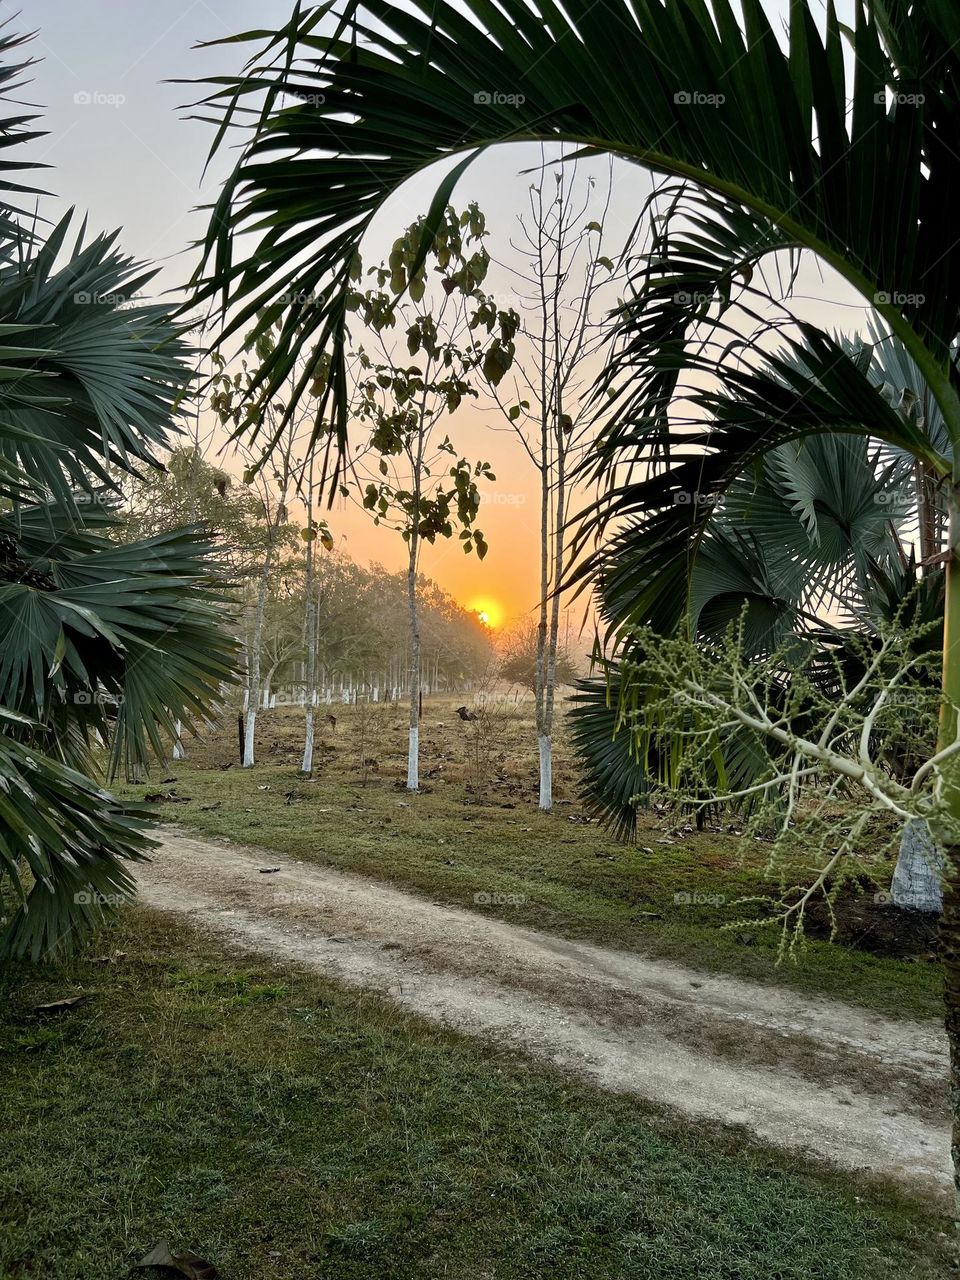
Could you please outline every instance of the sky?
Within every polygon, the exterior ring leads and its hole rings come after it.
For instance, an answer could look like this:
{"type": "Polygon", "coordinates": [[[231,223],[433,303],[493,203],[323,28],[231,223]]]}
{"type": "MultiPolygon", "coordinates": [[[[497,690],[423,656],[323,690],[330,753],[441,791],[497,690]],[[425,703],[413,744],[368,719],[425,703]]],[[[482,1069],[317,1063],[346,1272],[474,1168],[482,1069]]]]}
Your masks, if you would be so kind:
{"type": "MultiPolygon", "coordinates": [[[[121,243],[128,253],[161,266],[159,289],[177,289],[187,279],[193,262],[189,247],[203,232],[206,216],[197,208],[213,199],[227,170],[227,156],[221,155],[202,177],[213,128],[183,109],[201,93],[195,86],[174,83],[238,70],[244,54],[235,45],[198,49],[194,46],[248,29],[280,25],[289,15],[291,0],[30,0],[22,10],[0,0],[0,13],[13,16],[14,29],[36,29],[34,83],[25,97],[42,107],[49,136],[35,145],[33,156],[53,167],[41,180],[53,196],[42,209],[50,217],[72,205],[88,213],[92,231],[122,228],[121,243]]],[[[481,525],[491,548],[483,563],[464,556],[455,541],[425,550],[421,568],[469,608],[485,604],[506,625],[529,616],[536,599],[538,567],[538,504],[535,473],[511,433],[490,431],[491,416],[467,406],[451,423],[451,433],[465,456],[489,460],[498,476],[498,497],[483,504],[481,525]]],[[[493,255],[506,255],[517,212],[523,205],[539,152],[532,147],[517,146],[490,150],[467,172],[453,199],[458,208],[476,198],[486,213],[493,255]]],[[[394,569],[403,566],[404,547],[397,533],[373,526],[367,515],[352,506],[334,509],[329,521],[340,546],[361,563],[376,560],[394,569]]],[[[815,320],[851,327],[863,313],[842,283],[809,267],[801,278],[797,310],[815,320]]],[[[369,261],[380,257],[396,233],[427,208],[435,178],[409,184],[379,213],[365,253],[369,261]]],[[[652,182],[637,166],[619,166],[610,220],[612,245],[631,228],[652,182]]],[[[604,161],[597,161],[597,174],[605,174],[604,161]]],[[[769,6],[777,14],[786,1],[769,6]]],[[[496,269],[489,281],[497,289],[496,269]]]]}

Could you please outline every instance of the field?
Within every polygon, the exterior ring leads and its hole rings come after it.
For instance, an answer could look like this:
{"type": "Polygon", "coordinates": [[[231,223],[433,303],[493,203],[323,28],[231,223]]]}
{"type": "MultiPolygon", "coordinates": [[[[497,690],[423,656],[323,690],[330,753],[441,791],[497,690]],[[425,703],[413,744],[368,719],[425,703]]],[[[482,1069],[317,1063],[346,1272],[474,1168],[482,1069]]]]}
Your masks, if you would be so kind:
{"type": "Polygon", "coordinates": [[[138,909],[75,961],[57,969],[11,973],[0,1026],[0,1114],[6,1151],[0,1180],[0,1274],[7,1280],[117,1280],[161,1239],[206,1257],[230,1280],[348,1280],[378,1277],[618,1280],[873,1280],[889,1272],[929,1280],[943,1273],[944,1223],[917,1203],[753,1149],[739,1136],[687,1126],[494,1048],[485,1048],[299,972],[232,958],[202,937],[138,909]],[[60,1014],[36,1012],[36,1006],[81,991],[89,1000],[60,1014]]]}
{"type": "MultiPolygon", "coordinates": [[[[238,954],[180,920],[140,906],[129,909],[71,960],[38,970],[17,966],[4,975],[0,1109],[8,1156],[0,1179],[0,1277],[114,1280],[163,1240],[211,1260],[225,1278],[284,1280],[416,1277],[461,1280],[695,1280],[872,1280],[891,1271],[924,1280],[945,1274],[947,1237],[937,1206],[883,1184],[762,1147],[734,1128],[691,1123],[631,1097],[612,1094],[513,1051],[443,1030],[378,998],[262,955],[238,954]],[[77,1004],[49,1011],[37,1007],[78,996],[77,1004]]],[[[574,765],[560,741],[555,813],[537,814],[529,708],[506,705],[477,729],[446,702],[425,705],[422,795],[403,792],[403,709],[334,707],[335,725],[322,720],[316,777],[298,778],[300,712],[284,708],[261,717],[257,768],[239,770],[234,724],[188,746],[189,758],[123,790],[132,797],[152,796],[163,821],[417,890],[435,902],[496,914],[536,929],[858,1002],[892,1016],[935,1017],[939,992],[928,939],[917,926],[898,941],[869,892],[845,905],[840,945],[812,937],[799,964],[775,965],[775,941],[754,928],[720,932],[742,894],[762,888],[762,850],[744,852],[734,830],[671,832],[667,819],[645,816],[636,848],[617,844],[586,818],[577,797],[574,765]]]]}
{"type": "Polygon", "coordinates": [[[756,905],[737,905],[742,897],[773,892],[763,873],[768,849],[758,841],[748,846],[728,824],[700,832],[667,816],[642,815],[636,845],[617,843],[584,813],[577,794],[577,774],[562,725],[556,749],[554,814],[538,814],[536,759],[530,701],[500,702],[481,724],[461,722],[453,699],[426,701],[421,738],[421,794],[405,794],[406,724],[403,708],[331,706],[321,712],[314,779],[300,779],[302,712],[290,707],[263,713],[258,724],[258,767],[240,771],[235,724],[187,746],[189,758],[122,792],[132,798],[153,797],[162,820],[384,879],[454,905],[471,906],[478,892],[492,898],[483,908],[534,928],[678,960],[702,967],[853,1000],[893,1016],[939,1016],[940,988],[933,929],[926,918],[873,902],[876,890],[888,888],[889,875],[839,902],[840,934],[832,945],[823,907],[813,909],[801,961],[777,964],[779,930],[722,926],[757,915],[756,905]]]}

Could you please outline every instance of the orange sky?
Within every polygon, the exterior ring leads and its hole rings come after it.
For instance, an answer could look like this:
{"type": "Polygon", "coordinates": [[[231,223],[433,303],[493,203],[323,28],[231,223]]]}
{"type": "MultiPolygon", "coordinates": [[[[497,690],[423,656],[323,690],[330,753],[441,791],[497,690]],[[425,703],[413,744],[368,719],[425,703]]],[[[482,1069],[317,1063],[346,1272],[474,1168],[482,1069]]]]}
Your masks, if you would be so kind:
{"type": "MultiPolygon", "coordinates": [[[[500,612],[492,621],[506,627],[533,608],[539,592],[539,514],[536,472],[513,433],[490,430],[489,420],[467,405],[443,425],[450,431],[455,443],[471,460],[489,460],[497,477],[496,484],[485,483],[478,525],[489,543],[489,552],[481,562],[474,553],[466,556],[457,537],[422,547],[421,572],[439,583],[467,607],[475,607],[480,602],[497,606],[500,612]]],[[[374,525],[370,515],[350,502],[340,501],[326,516],[335,540],[343,535],[345,552],[361,563],[377,561],[392,569],[406,568],[406,545],[396,530],[374,525]]]]}

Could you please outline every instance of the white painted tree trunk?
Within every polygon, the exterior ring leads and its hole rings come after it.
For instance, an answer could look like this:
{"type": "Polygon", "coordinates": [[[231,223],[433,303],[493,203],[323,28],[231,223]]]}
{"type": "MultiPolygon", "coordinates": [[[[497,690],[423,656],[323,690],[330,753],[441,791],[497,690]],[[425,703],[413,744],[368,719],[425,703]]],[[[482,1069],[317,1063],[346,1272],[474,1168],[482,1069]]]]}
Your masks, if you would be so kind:
{"type": "Polygon", "coordinates": [[[248,698],[245,727],[243,768],[252,768],[255,762],[254,756],[255,728],[258,708],[261,697],[261,677],[260,662],[264,621],[272,553],[268,551],[261,574],[258,591],[253,630],[248,655],[248,698]]]}
{"type": "MultiPolygon", "coordinates": [[[[314,577],[313,542],[308,542],[306,556],[306,602],[305,621],[307,656],[306,669],[306,691],[305,738],[301,772],[306,776],[311,776],[314,750],[315,730],[315,708],[317,701],[317,643],[316,602],[314,592],[314,577]]],[[[308,519],[312,524],[312,506],[308,511],[308,519]]]]}
{"type": "Polygon", "coordinates": [[[935,913],[941,913],[943,905],[942,886],[943,852],[936,844],[925,821],[921,819],[911,819],[904,824],[898,858],[891,886],[891,896],[895,905],[902,908],[935,913]]]}
{"type": "Polygon", "coordinates": [[[172,756],[173,760],[181,760],[185,758],[185,753],[182,741],[182,720],[177,720],[175,726],[175,740],[173,745],[172,756]]]}
{"type": "Polygon", "coordinates": [[[539,752],[539,808],[544,811],[549,811],[552,806],[552,738],[547,734],[538,736],[539,752]]]}
{"type": "Polygon", "coordinates": [[[254,767],[254,759],[255,729],[256,724],[257,710],[252,706],[247,713],[245,724],[243,763],[244,768],[254,767]]]}
{"type": "Polygon", "coordinates": [[[306,776],[310,776],[312,772],[312,767],[315,736],[315,715],[313,706],[308,704],[306,709],[305,724],[305,740],[304,751],[301,768],[301,772],[306,776]]]}
{"type": "Polygon", "coordinates": [[[419,787],[419,706],[421,682],[420,668],[421,654],[418,611],[416,571],[417,559],[417,537],[414,529],[410,539],[407,579],[411,650],[410,675],[409,724],[407,781],[406,786],[408,791],[417,791],[419,787]]]}

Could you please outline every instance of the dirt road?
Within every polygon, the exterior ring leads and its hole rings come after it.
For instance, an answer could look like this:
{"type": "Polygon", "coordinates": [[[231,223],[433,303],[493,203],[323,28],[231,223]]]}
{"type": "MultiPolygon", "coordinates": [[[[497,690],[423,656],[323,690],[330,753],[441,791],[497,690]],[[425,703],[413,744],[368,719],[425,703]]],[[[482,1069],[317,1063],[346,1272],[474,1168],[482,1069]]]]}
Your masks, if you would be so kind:
{"type": "Polygon", "coordinates": [[[852,1006],[806,998],[784,988],[760,986],[515,927],[485,913],[481,904],[459,911],[376,882],[254,849],[200,840],[168,827],[153,862],[138,870],[142,896],[150,906],[182,915],[237,947],[268,954],[379,993],[410,1011],[472,1035],[495,1038],[617,1091],[630,1092],[699,1120],[743,1126],[760,1140],[844,1167],[879,1174],[940,1197],[951,1184],[944,1039],[938,1026],[890,1020],[852,1006]]]}

